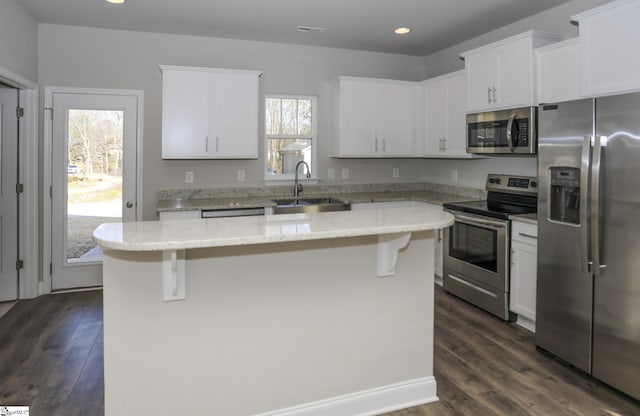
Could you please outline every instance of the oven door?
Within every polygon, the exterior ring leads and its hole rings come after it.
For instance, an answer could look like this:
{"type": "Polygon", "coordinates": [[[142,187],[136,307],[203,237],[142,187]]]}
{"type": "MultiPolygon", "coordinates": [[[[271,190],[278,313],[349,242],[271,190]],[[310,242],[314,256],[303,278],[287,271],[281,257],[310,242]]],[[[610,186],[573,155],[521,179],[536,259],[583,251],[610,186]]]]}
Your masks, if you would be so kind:
{"type": "Polygon", "coordinates": [[[455,211],[448,211],[455,215],[455,222],[453,226],[445,230],[444,247],[444,268],[458,275],[467,276],[475,281],[491,287],[503,292],[509,292],[508,275],[508,251],[509,221],[496,219],[455,211]]]}

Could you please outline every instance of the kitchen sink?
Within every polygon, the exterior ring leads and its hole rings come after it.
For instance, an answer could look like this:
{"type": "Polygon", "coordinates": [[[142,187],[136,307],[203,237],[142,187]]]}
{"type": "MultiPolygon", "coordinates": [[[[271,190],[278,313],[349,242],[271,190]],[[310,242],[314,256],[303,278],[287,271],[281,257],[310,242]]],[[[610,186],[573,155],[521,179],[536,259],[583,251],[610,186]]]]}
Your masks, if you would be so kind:
{"type": "Polygon", "coordinates": [[[343,211],[351,210],[351,204],[331,197],[319,198],[304,198],[278,199],[273,200],[277,205],[272,208],[272,214],[314,213],[320,212],[343,211]]]}

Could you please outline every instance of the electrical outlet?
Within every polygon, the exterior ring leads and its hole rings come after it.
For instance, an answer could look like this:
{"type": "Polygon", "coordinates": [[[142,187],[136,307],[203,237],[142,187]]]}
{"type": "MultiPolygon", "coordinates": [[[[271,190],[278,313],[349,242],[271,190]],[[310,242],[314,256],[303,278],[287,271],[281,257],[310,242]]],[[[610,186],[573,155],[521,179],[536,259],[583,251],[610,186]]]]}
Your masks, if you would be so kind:
{"type": "Polygon", "coordinates": [[[453,182],[457,182],[458,180],[458,170],[456,169],[452,169],[451,172],[451,179],[453,182]]]}
{"type": "Polygon", "coordinates": [[[399,178],[400,176],[399,168],[395,167],[392,170],[392,177],[395,178],[399,178]]]}
{"type": "Polygon", "coordinates": [[[246,174],[245,170],[237,170],[237,181],[240,182],[244,182],[246,179],[246,174]]]}
{"type": "Polygon", "coordinates": [[[191,171],[186,171],[185,178],[185,182],[188,183],[193,183],[194,181],[194,173],[191,171]]]}
{"type": "Polygon", "coordinates": [[[327,178],[330,180],[334,180],[335,178],[335,169],[333,168],[329,168],[327,174],[327,178]]]}
{"type": "Polygon", "coordinates": [[[347,168],[342,168],[342,179],[344,180],[349,179],[349,169],[347,168]]]}

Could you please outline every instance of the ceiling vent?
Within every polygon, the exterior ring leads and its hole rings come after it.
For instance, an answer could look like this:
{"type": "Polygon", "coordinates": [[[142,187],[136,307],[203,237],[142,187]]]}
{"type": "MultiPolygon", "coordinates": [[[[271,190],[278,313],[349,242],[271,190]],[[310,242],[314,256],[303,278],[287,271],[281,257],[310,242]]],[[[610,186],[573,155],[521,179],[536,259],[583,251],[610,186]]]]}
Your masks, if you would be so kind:
{"type": "Polygon", "coordinates": [[[326,29],[326,28],[315,27],[305,26],[297,26],[297,30],[300,32],[311,33],[309,32],[314,32],[321,33],[327,30],[326,29]]]}

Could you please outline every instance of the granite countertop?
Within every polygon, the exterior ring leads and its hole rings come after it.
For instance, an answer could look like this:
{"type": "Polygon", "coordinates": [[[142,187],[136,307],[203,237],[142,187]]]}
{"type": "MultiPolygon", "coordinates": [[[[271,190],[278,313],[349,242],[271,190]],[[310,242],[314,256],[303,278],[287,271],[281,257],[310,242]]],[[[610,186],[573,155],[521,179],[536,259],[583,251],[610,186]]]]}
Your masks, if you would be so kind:
{"type": "MultiPolygon", "coordinates": [[[[239,196],[233,197],[191,199],[161,199],[158,204],[158,212],[184,211],[216,209],[245,208],[271,207],[276,205],[272,199],[292,198],[292,196],[275,196],[243,197],[239,196]]],[[[415,201],[441,205],[445,203],[477,199],[472,197],[429,191],[418,191],[370,192],[341,193],[331,194],[332,197],[351,204],[359,203],[405,201],[415,201]]],[[[299,198],[327,197],[327,194],[302,193],[299,198]]]]}
{"type": "Polygon", "coordinates": [[[454,219],[452,215],[434,207],[423,206],[421,207],[405,207],[306,214],[276,215],[224,218],[215,218],[204,221],[200,219],[165,221],[152,221],[102,224],[93,233],[94,241],[103,248],[128,251],[150,251],[173,250],[209,247],[240,246],[244,245],[337,238],[410,232],[443,228],[453,224],[454,219]]]}

